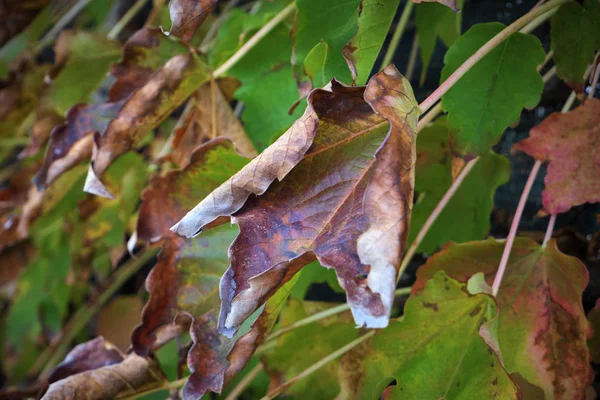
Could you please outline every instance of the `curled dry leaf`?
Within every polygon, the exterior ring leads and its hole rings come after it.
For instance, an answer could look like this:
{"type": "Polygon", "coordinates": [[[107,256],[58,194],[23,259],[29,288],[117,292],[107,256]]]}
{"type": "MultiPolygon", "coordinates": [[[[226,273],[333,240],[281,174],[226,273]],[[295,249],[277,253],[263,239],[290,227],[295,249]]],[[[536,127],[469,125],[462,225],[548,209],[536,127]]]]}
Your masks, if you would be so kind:
{"type": "Polygon", "coordinates": [[[118,363],[76,374],[51,384],[42,400],[90,400],[113,399],[134,394],[161,386],[165,380],[164,375],[157,363],[150,359],[143,358],[134,353],[126,356],[124,360],[118,363]]]}
{"type": "Polygon", "coordinates": [[[406,240],[413,194],[415,151],[414,133],[419,110],[408,82],[391,66],[372,78],[367,87],[344,87],[336,81],[331,82],[331,91],[317,89],[310,94],[307,112],[282,137],[204,200],[171,229],[188,237],[196,234],[206,225],[221,216],[232,216],[232,222],[240,224],[240,234],[230,248],[231,266],[221,280],[221,303],[220,330],[231,337],[241,323],[297,272],[316,257],[326,267],[335,269],[342,287],[346,290],[355,320],[360,326],[383,327],[387,325],[395,287],[396,273],[406,240]],[[247,199],[252,194],[261,195],[247,199]]]}
{"type": "Polygon", "coordinates": [[[513,148],[523,151],[539,160],[549,162],[542,199],[545,211],[552,214],[566,212],[572,207],[586,203],[592,203],[600,201],[600,153],[591,149],[597,149],[600,144],[600,100],[590,97],[584,104],[567,113],[554,113],[549,116],[539,125],[530,130],[530,137],[516,144],[513,148]]]}
{"type": "Polygon", "coordinates": [[[456,12],[460,11],[456,3],[457,3],[456,0],[409,0],[414,3],[429,2],[436,2],[446,6],[456,12]]]}
{"type": "Polygon", "coordinates": [[[208,16],[219,0],[170,0],[169,5],[169,9],[172,25],[169,35],[174,35],[180,37],[186,41],[191,40],[195,32],[208,16]]]}
{"type": "Polygon", "coordinates": [[[104,133],[94,133],[94,148],[92,160],[84,188],[86,192],[106,197],[112,197],[99,178],[112,163],[116,159],[134,146],[151,130],[170,114],[204,82],[208,81],[210,77],[209,69],[202,60],[192,53],[178,55],[170,59],[145,85],[138,89],[126,100],[117,117],[110,122],[104,133]]]}
{"type": "MultiPolygon", "coordinates": [[[[582,293],[588,282],[588,273],[582,262],[576,258],[561,253],[552,239],[545,248],[530,239],[516,238],[506,271],[496,299],[499,308],[498,325],[498,338],[503,357],[505,367],[514,377],[518,375],[531,386],[541,388],[547,398],[562,400],[583,400],[586,387],[592,383],[593,377],[586,340],[591,332],[581,302],[582,293]]],[[[476,273],[483,273],[488,283],[493,281],[505,244],[492,239],[484,241],[447,245],[443,250],[432,257],[417,271],[417,281],[413,287],[413,292],[419,292],[427,281],[441,269],[454,279],[465,282],[476,273]]]]}

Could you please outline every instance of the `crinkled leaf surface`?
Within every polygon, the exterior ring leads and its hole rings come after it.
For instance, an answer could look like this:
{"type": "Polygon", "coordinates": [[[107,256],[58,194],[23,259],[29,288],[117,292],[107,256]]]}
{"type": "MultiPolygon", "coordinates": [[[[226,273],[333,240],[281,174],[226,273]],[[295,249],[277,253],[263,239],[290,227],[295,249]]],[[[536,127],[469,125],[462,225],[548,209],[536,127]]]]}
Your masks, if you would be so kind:
{"type": "Polygon", "coordinates": [[[197,29],[208,16],[219,0],[169,0],[169,11],[172,23],[171,29],[168,34],[178,36],[187,41],[191,40],[197,29]]]}
{"type": "MultiPolygon", "coordinates": [[[[490,227],[490,216],[493,206],[494,193],[497,188],[508,181],[510,174],[510,163],[505,157],[490,151],[482,155],[473,169],[467,176],[434,223],[421,243],[417,251],[431,253],[449,241],[461,242],[484,238],[490,227]],[[469,223],[457,224],[455,219],[459,216],[469,223]]],[[[449,132],[445,118],[440,118],[435,123],[423,129],[418,135],[415,191],[419,194],[412,211],[411,225],[408,242],[412,242],[427,219],[453,182],[452,171],[452,150],[448,142],[449,132]]]]}
{"type": "MultiPolygon", "coordinates": [[[[517,238],[513,246],[505,275],[496,298],[499,310],[498,329],[498,339],[505,366],[509,373],[519,375],[530,384],[542,388],[547,398],[562,399],[585,399],[584,390],[593,380],[586,340],[590,331],[581,302],[582,292],[588,281],[587,269],[577,258],[564,255],[557,248],[553,240],[544,248],[530,239],[517,238]]],[[[479,271],[484,274],[488,283],[493,281],[505,244],[492,239],[484,241],[449,245],[428,260],[427,264],[418,270],[414,291],[420,290],[428,279],[441,270],[457,280],[464,282],[479,271]]]]}
{"type": "MultiPolygon", "coordinates": [[[[519,33],[515,33],[499,45],[468,71],[442,98],[442,108],[449,114],[448,121],[452,132],[451,145],[456,153],[481,155],[488,151],[499,139],[505,128],[518,121],[522,108],[534,108],[539,101],[543,87],[542,78],[536,70],[537,66],[543,62],[545,54],[540,42],[536,37],[519,33]]],[[[472,54],[505,27],[499,23],[475,24],[453,44],[446,53],[440,82],[444,81],[472,54]]]]}
{"type": "MultiPolygon", "coordinates": [[[[273,350],[263,357],[263,362],[271,380],[271,387],[275,387],[294,377],[315,363],[358,337],[360,332],[355,327],[351,314],[347,312],[322,319],[317,322],[293,330],[277,339],[277,345],[273,350]]],[[[326,365],[315,374],[294,384],[285,392],[285,396],[299,399],[316,398],[323,398],[334,399],[341,389],[337,376],[338,362],[334,361],[326,365]]],[[[332,307],[332,303],[308,302],[291,300],[283,312],[281,317],[280,328],[284,328],[297,321],[332,307]]]]}
{"type": "Polygon", "coordinates": [[[523,151],[539,160],[549,162],[542,199],[545,210],[550,213],[559,213],[566,212],[572,207],[588,202],[592,203],[600,201],[600,154],[596,150],[600,144],[600,100],[593,98],[588,98],[584,104],[567,113],[554,113],[549,116],[539,125],[530,130],[530,137],[516,144],[514,148],[523,151]]]}
{"type": "Polygon", "coordinates": [[[104,79],[111,64],[119,59],[121,52],[117,43],[102,36],[84,32],[63,31],[58,37],[55,47],[56,59],[54,69],[60,70],[52,80],[46,100],[61,114],[65,114],[70,108],[76,104],[88,101],[91,94],[104,79]]]}
{"type": "Polygon", "coordinates": [[[359,325],[382,327],[387,325],[395,286],[396,271],[405,244],[412,203],[415,151],[414,131],[419,110],[408,82],[391,66],[372,78],[367,87],[345,87],[333,80],[331,91],[317,89],[311,93],[306,113],[286,134],[205,199],[172,229],[185,236],[194,236],[206,225],[221,216],[232,216],[232,221],[240,225],[240,234],[230,248],[231,268],[226,272],[221,285],[222,304],[220,322],[222,331],[229,335],[279,287],[316,256],[322,265],[336,270],[340,283],[345,290],[356,321],[359,325]]]}
{"type": "Polygon", "coordinates": [[[557,69],[557,75],[571,84],[583,84],[584,80],[583,76],[587,66],[594,60],[594,53],[600,46],[600,24],[600,20],[595,22],[592,12],[588,7],[593,7],[592,0],[583,5],[573,2],[561,5],[551,20],[551,48],[553,52],[553,56],[557,69]]]}
{"type": "Polygon", "coordinates": [[[351,70],[353,80],[356,84],[361,85],[365,84],[386,38],[397,9],[400,0],[363,0],[360,5],[358,23],[358,31],[351,41],[345,45],[342,52],[351,70]]]}
{"type": "Polygon", "coordinates": [[[300,87],[301,94],[308,94],[302,82],[306,80],[302,69],[304,60],[313,47],[322,41],[328,45],[328,56],[325,60],[324,69],[325,76],[327,81],[335,78],[340,81],[350,83],[351,78],[349,68],[342,54],[344,48],[357,32],[357,24],[361,0],[347,0],[334,2],[315,0],[296,0],[297,13],[293,33],[293,50],[292,63],[294,67],[294,73],[300,87]]]}
{"type": "Polygon", "coordinates": [[[388,328],[377,332],[374,337],[342,357],[339,375],[342,386],[341,399],[378,399],[388,384],[395,378],[397,384],[385,390],[384,398],[389,399],[515,399],[519,398],[517,389],[499,360],[500,355],[497,349],[496,330],[497,309],[493,299],[485,294],[471,294],[464,285],[449,278],[443,272],[439,272],[428,282],[421,293],[414,295],[407,301],[403,320],[393,320],[388,328]]]}
{"type": "MultiPolygon", "coordinates": [[[[450,47],[460,35],[461,31],[462,13],[458,13],[440,3],[430,3],[422,2],[415,7],[415,15],[414,22],[418,33],[420,54],[422,65],[422,69],[420,81],[423,84],[438,38],[439,38],[446,47],[450,47]]],[[[464,0],[457,0],[457,7],[462,7],[464,0]]]]}
{"type": "Polygon", "coordinates": [[[208,81],[210,74],[208,66],[198,57],[192,53],[178,55],[172,58],[159,70],[152,77],[145,85],[135,91],[125,102],[116,119],[112,120],[103,134],[95,133],[94,138],[94,150],[91,164],[84,190],[90,193],[106,197],[112,197],[98,177],[110,166],[113,161],[136,145],[141,139],[146,134],[168,116],[204,82],[208,81]]]}

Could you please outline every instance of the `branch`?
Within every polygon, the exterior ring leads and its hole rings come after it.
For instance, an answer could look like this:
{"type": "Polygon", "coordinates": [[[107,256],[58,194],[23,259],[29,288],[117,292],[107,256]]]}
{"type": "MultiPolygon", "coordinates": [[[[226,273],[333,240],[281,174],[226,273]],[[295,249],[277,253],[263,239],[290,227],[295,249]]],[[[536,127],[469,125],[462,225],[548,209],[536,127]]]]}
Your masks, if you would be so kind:
{"type": "Polygon", "coordinates": [[[401,39],[409,20],[411,14],[414,7],[414,2],[407,0],[399,21],[397,26],[392,37],[389,45],[385,55],[381,64],[381,69],[385,68],[389,64],[391,63],[394,55],[396,51],[401,39]]]}

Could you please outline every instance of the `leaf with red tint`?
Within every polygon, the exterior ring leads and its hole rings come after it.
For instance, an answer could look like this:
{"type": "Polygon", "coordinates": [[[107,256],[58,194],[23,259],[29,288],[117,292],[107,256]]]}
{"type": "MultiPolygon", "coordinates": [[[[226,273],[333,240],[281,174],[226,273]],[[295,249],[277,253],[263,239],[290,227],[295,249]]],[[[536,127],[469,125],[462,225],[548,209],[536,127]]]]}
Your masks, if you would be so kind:
{"type": "MultiPolygon", "coordinates": [[[[530,239],[516,238],[506,271],[496,299],[499,308],[498,339],[507,371],[513,375],[518,374],[530,384],[542,388],[547,398],[570,400],[585,398],[584,391],[593,379],[586,339],[591,332],[581,302],[581,295],[588,281],[588,275],[585,266],[576,258],[564,255],[557,249],[555,241],[550,241],[545,248],[530,239]]],[[[417,280],[412,290],[417,293],[436,272],[442,270],[454,279],[465,282],[473,275],[481,271],[489,284],[493,281],[505,244],[490,239],[485,241],[448,245],[441,251],[428,260],[426,264],[417,271],[417,280]]]]}
{"type": "Polygon", "coordinates": [[[117,158],[128,151],[140,141],[150,130],[154,128],[168,116],[204,82],[208,81],[210,77],[210,71],[203,61],[193,53],[178,55],[172,58],[159,70],[152,77],[145,85],[138,89],[126,100],[117,117],[110,122],[105,132],[94,134],[94,148],[92,160],[84,189],[86,192],[106,197],[112,197],[99,178],[113,162],[117,158]]]}
{"type": "Polygon", "coordinates": [[[145,84],[156,70],[162,66],[165,62],[176,55],[185,53],[189,50],[187,46],[164,35],[160,29],[156,28],[144,27],[133,34],[123,46],[123,57],[120,63],[113,64],[111,68],[111,75],[117,79],[110,88],[109,97],[110,101],[118,101],[126,98],[137,89],[145,84]]]}
{"type": "Polygon", "coordinates": [[[168,158],[181,168],[187,167],[193,153],[199,145],[218,137],[223,137],[231,140],[240,154],[250,157],[257,156],[256,150],[246,134],[242,125],[233,111],[219,85],[220,81],[205,83],[194,95],[190,102],[189,113],[181,116],[182,122],[174,131],[173,149],[168,158]]]}
{"type": "Polygon", "coordinates": [[[456,0],[409,0],[414,3],[429,2],[436,2],[446,6],[453,10],[454,11],[458,13],[459,9],[456,3],[456,0]]]}
{"type": "Polygon", "coordinates": [[[221,216],[232,216],[232,222],[240,225],[240,234],[230,248],[231,265],[221,282],[222,303],[220,321],[220,330],[231,337],[244,320],[305,265],[317,257],[323,266],[336,269],[340,284],[345,288],[356,323],[373,327],[383,327],[387,325],[394,293],[397,269],[405,245],[413,197],[415,150],[414,132],[419,110],[408,82],[391,66],[372,78],[367,87],[344,87],[336,81],[331,82],[331,91],[318,89],[311,93],[306,113],[288,132],[205,199],[172,229],[186,236],[193,236],[209,223],[221,216]],[[252,193],[261,196],[249,198],[252,193]]]}
{"type": "Polygon", "coordinates": [[[593,336],[588,340],[588,344],[590,351],[592,361],[596,363],[600,362],[600,298],[597,299],[594,308],[586,315],[589,321],[593,330],[593,336]]]}
{"type": "Polygon", "coordinates": [[[39,190],[43,190],[65,172],[81,162],[90,158],[92,154],[92,134],[104,131],[110,121],[116,117],[124,102],[88,105],[80,104],[71,108],[67,115],[67,122],[56,127],[52,130],[43,165],[34,178],[33,181],[39,190]]]}
{"type": "Polygon", "coordinates": [[[184,170],[172,171],[163,176],[153,175],[149,184],[142,194],[142,204],[140,208],[137,229],[138,238],[150,244],[164,238],[175,235],[168,229],[176,222],[196,203],[196,199],[205,197],[213,190],[247,164],[249,160],[237,154],[228,140],[220,138],[209,142],[196,149],[191,155],[188,166],[184,170]]]}
{"type": "Polygon", "coordinates": [[[174,35],[180,37],[186,41],[190,41],[198,28],[208,16],[219,0],[171,0],[169,3],[169,9],[172,25],[169,35],[174,35]]]}
{"type": "Polygon", "coordinates": [[[119,363],[126,357],[119,349],[109,342],[105,341],[103,337],[98,337],[87,342],[78,345],[69,352],[64,361],[59,364],[49,376],[48,382],[52,383],[76,374],[82,372],[95,369],[102,367],[119,363]]]}
{"type": "Polygon", "coordinates": [[[16,286],[16,282],[20,274],[27,266],[34,256],[35,248],[30,242],[24,241],[8,248],[0,252],[0,259],[2,260],[2,264],[0,267],[0,298],[5,297],[9,298],[15,294],[16,286]]]}
{"type": "Polygon", "coordinates": [[[598,148],[600,144],[600,100],[593,98],[588,98],[584,104],[567,113],[554,113],[549,116],[539,125],[530,130],[530,137],[516,144],[513,148],[523,151],[539,160],[549,162],[547,173],[545,179],[545,188],[542,194],[543,205],[546,212],[553,214],[565,212],[571,208],[588,202],[592,203],[600,201],[600,152],[590,150],[598,148]]]}

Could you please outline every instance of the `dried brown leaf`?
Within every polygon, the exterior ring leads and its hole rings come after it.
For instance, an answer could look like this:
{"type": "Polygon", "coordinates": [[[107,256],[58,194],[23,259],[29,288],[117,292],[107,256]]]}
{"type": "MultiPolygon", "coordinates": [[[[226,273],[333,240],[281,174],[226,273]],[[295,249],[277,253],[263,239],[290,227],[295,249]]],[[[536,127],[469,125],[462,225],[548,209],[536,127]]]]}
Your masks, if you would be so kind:
{"type": "Polygon", "coordinates": [[[180,37],[186,41],[191,40],[195,32],[208,16],[219,0],[171,0],[169,3],[169,9],[172,25],[169,35],[174,35],[180,37]]]}

